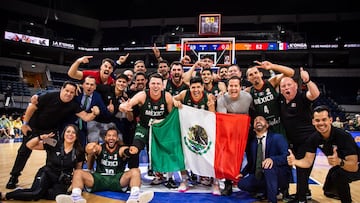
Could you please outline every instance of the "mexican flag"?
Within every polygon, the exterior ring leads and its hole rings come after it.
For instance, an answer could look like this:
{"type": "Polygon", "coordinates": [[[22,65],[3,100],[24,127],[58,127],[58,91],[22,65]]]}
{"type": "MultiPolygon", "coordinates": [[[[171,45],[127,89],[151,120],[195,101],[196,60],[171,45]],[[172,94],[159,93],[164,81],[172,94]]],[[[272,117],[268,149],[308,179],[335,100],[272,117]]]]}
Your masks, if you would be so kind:
{"type": "Polygon", "coordinates": [[[170,114],[166,119],[159,123],[152,125],[151,140],[151,146],[150,150],[152,167],[154,171],[165,172],[172,172],[178,170],[166,171],[172,163],[177,170],[189,169],[194,173],[199,175],[213,177],[221,179],[224,178],[232,180],[236,180],[235,178],[239,173],[245,150],[250,122],[250,118],[248,115],[238,114],[215,113],[183,105],[181,109],[174,108],[170,114]],[[179,146],[182,147],[182,151],[177,150],[179,146]]]}

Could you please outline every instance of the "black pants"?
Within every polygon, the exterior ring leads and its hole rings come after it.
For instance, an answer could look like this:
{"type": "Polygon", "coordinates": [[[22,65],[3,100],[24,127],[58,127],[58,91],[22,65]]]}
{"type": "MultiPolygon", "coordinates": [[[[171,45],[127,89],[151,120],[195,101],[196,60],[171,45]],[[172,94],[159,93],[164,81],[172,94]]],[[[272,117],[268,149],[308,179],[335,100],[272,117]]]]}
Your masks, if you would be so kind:
{"type": "MultiPolygon", "coordinates": [[[[296,182],[296,195],[299,201],[304,201],[306,200],[306,192],[310,191],[309,190],[309,185],[308,183],[309,179],[313,166],[312,164],[310,168],[304,168],[296,167],[296,177],[297,175],[296,182]]],[[[296,159],[302,159],[305,155],[306,151],[306,147],[304,143],[300,144],[293,144],[292,147],[293,152],[296,159]]]]}
{"type": "MultiPolygon", "coordinates": [[[[19,148],[18,151],[13,167],[10,173],[11,176],[13,176],[17,177],[21,175],[21,173],[25,166],[32,152],[32,150],[27,147],[26,144],[29,140],[41,134],[52,132],[55,132],[55,135],[57,131],[37,131],[33,129],[33,133],[29,133],[29,131],[27,136],[24,135],[22,141],[22,143],[19,148]]],[[[55,136],[54,139],[58,139],[58,136],[55,136]]]]}
{"type": "Polygon", "coordinates": [[[58,181],[59,174],[52,172],[47,166],[40,168],[35,177],[31,188],[25,189],[18,189],[8,193],[6,193],[6,199],[11,200],[11,199],[16,200],[30,201],[33,200],[45,199],[54,200],[58,194],[65,194],[68,186],[66,186],[58,181]]]}
{"type": "MultiPolygon", "coordinates": [[[[133,144],[134,137],[135,133],[135,129],[136,125],[135,126],[134,122],[129,121],[125,118],[121,118],[123,119],[114,119],[113,121],[121,133],[123,137],[123,141],[125,145],[130,146],[133,144]]],[[[128,168],[138,168],[139,166],[139,152],[138,154],[130,156],[126,161],[125,165],[128,164],[128,168]]]]}
{"type": "Polygon", "coordinates": [[[22,143],[19,148],[18,151],[13,167],[10,173],[12,175],[10,176],[15,176],[17,177],[21,175],[21,173],[25,166],[29,157],[30,157],[32,150],[29,149],[26,145],[26,143],[34,136],[25,136],[24,134],[22,141],[22,143]]]}
{"type": "Polygon", "coordinates": [[[329,171],[326,177],[326,179],[323,188],[324,192],[329,192],[334,194],[338,194],[340,198],[342,203],[352,203],[349,183],[353,181],[360,180],[360,169],[356,172],[349,172],[344,170],[339,166],[333,166],[329,171]]]}

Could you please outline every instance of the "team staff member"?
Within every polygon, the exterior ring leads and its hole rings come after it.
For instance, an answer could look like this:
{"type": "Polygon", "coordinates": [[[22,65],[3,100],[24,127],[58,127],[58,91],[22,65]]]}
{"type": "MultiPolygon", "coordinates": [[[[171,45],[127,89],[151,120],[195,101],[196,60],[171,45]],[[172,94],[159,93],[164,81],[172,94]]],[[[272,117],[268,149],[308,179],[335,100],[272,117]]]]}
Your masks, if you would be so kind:
{"type": "MultiPolygon", "coordinates": [[[[305,141],[310,135],[316,131],[311,122],[312,103],[320,94],[319,90],[316,84],[310,80],[308,72],[300,68],[300,74],[302,82],[307,85],[307,91],[303,91],[299,90],[298,85],[293,78],[285,77],[280,81],[280,93],[281,91],[280,104],[281,120],[284,125],[288,142],[298,160],[305,156],[305,149],[306,145],[305,141]]],[[[308,168],[297,167],[296,170],[297,183],[296,192],[296,198],[292,201],[297,202],[297,201],[304,202],[311,197],[308,182],[312,167],[308,168]]]]}
{"type": "Polygon", "coordinates": [[[360,151],[351,134],[342,129],[332,126],[332,118],[328,106],[318,106],[314,109],[312,123],[315,127],[317,132],[307,140],[307,145],[308,147],[304,158],[300,159],[296,159],[291,150],[289,150],[290,154],[288,157],[288,161],[289,165],[293,165],[308,169],[313,163],[317,147],[327,156],[328,162],[332,167],[327,174],[323,188],[325,196],[340,199],[342,203],[352,203],[349,183],[356,180],[360,180],[359,153],[360,151]]]}
{"type": "Polygon", "coordinates": [[[11,176],[6,186],[7,189],[14,189],[18,182],[18,178],[23,170],[28,159],[31,154],[31,150],[26,147],[26,143],[33,137],[43,134],[52,132],[57,133],[58,129],[63,129],[63,125],[70,116],[74,114],[86,122],[94,119],[100,112],[97,106],[92,107],[89,113],[81,109],[80,105],[74,101],[75,94],[78,86],[74,83],[69,81],[65,81],[60,91],[49,92],[38,97],[38,104],[30,104],[26,109],[23,121],[22,130],[24,135],[22,143],[19,148],[17,156],[11,172],[11,176]],[[30,130],[32,136],[28,133],[30,130]]]}
{"type": "Polygon", "coordinates": [[[2,198],[0,192],[0,198],[6,200],[20,200],[27,201],[45,199],[55,200],[55,197],[59,194],[65,194],[71,183],[71,176],[74,169],[81,169],[85,156],[83,148],[80,142],[80,136],[78,128],[74,125],[71,124],[66,126],[62,134],[63,139],[52,147],[49,138],[52,139],[56,135],[52,132],[47,134],[42,134],[29,140],[26,145],[29,148],[33,150],[46,150],[46,165],[39,169],[32,184],[31,188],[25,189],[19,189],[6,193],[2,198]]]}
{"type": "Polygon", "coordinates": [[[284,136],[280,134],[271,132],[268,131],[269,125],[266,119],[262,116],[256,116],[254,120],[254,130],[256,134],[256,137],[251,137],[246,150],[246,154],[248,162],[237,178],[241,178],[238,183],[239,189],[253,193],[261,193],[266,194],[268,201],[273,203],[277,203],[278,188],[288,188],[289,184],[288,180],[289,172],[286,158],[288,153],[288,144],[284,136]],[[258,153],[257,148],[259,142],[262,142],[262,148],[263,148],[261,156],[263,157],[260,168],[262,172],[256,173],[256,166],[258,153]]]}
{"type": "MultiPolygon", "coordinates": [[[[251,95],[247,92],[242,90],[241,81],[242,81],[240,77],[236,75],[232,75],[229,79],[227,85],[227,93],[218,96],[216,110],[217,112],[228,113],[241,114],[252,115],[253,110],[252,103],[252,99],[251,95]]],[[[225,180],[224,184],[225,186],[223,190],[221,191],[221,195],[228,196],[232,194],[232,180],[225,180]]],[[[233,67],[235,71],[236,70],[241,71],[237,65],[233,67]]],[[[241,76],[241,72],[240,73],[241,76]]]]}

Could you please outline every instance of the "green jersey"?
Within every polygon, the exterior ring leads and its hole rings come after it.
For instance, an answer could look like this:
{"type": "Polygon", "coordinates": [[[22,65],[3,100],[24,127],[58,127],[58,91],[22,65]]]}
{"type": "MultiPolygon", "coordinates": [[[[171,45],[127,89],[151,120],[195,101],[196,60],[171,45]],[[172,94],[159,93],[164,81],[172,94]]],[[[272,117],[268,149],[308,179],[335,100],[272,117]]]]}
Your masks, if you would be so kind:
{"type": "Polygon", "coordinates": [[[191,96],[190,90],[187,90],[184,98],[184,102],[182,102],[186,105],[191,106],[195,108],[201,109],[208,110],[208,106],[207,105],[208,99],[206,95],[206,92],[204,92],[203,97],[198,101],[194,101],[192,97],[191,96]]]}
{"type": "Polygon", "coordinates": [[[100,145],[102,148],[101,153],[97,156],[96,163],[96,172],[101,174],[102,175],[115,175],[121,172],[123,172],[124,169],[123,164],[124,166],[123,161],[119,154],[119,151],[120,147],[118,144],[115,149],[111,154],[108,150],[107,151],[105,144],[100,145]]]}
{"type": "Polygon", "coordinates": [[[272,131],[278,133],[285,135],[285,132],[283,127],[280,121],[280,107],[278,99],[279,95],[279,94],[276,90],[267,79],[266,81],[265,79],[263,87],[259,90],[258,90],[251,86],[250,93],[253,99],[254,108],[255,110],[255,114],[263,116],[267,120],[272,131]]]}
{"type": "Polygon", "coordinates": [[[173,96],[178,94],[183,90],[185,90],[189,88],[186,84],[182,82],[180,86],[177,86],[177,85],[173,83],[171,79],[168,79],[166,84],[165,91],[167,91],[173,96]]]}
{"type": "Polygon", "coordinates": [[[163,91],[162,90],[160,99],[156,101],[151,99],[149,90],[145,90],[146,94],[146,99],[144,103],[140,108],[140,125],[148,129],[149,127],[149,123],[150,119],[162,119],[166,117],[169,113],[167,107],[166,99],[165,95],[165,91],[163,91]]]}
{"type": "Polygon", "coordinates": [[[205,92],[213,94],[216,98],[219,94],[220,92],[219,86],[218,88],[218,84],[217,82],[213,82],[213,87],[210,89],[206,89],[205,87],[205,92]]]}

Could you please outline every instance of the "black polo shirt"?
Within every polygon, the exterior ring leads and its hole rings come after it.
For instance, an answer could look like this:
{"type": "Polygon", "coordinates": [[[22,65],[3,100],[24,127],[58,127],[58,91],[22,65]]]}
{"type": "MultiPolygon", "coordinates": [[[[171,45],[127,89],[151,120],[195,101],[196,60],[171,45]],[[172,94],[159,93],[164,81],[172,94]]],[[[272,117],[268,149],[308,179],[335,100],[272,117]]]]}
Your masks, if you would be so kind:
{"type": "Polygon", "coordinates": [[[344,160],[346,156],[351,155],[358,155],[358,147],[352,135],[344,130],[340,129],[336,127],[331,127],[330,137],[328,139],[324,139],[320,133],[318,132],[313,136],[307,140],[307,147],[306,151],[313,153],[316,153],[317,148],[318,148],[327,156],[332,155],[333,153],[333,147],[337,145],[337,149],[338,157],[344,160]]]}
{"type": "Polygon", "coordinates": [[[37,109],[32,116],[29,122],[31,128],[36,131],[50,131],[56,129],[62,125],[65,121],[67,119],[71,116],[82,111],[79,104],[73,100],[69,102],[65,102],[61,101],[60,96],[60,91],[50,92],[43,95],[39,96],[38,100],[37,109]]]}
{"type": "Polygon", "coordinates": [[[281,121],[286,131],[286,136],[289,142],[293,144],[301,144],[312,134],[316,131],[312,123],[312,116],[311,118],[312,110],[312,102],[306,96],[305,92],[298,91],[294,99],[287,104],[285,99],[281,94],[280,101],[281,121]]]}

